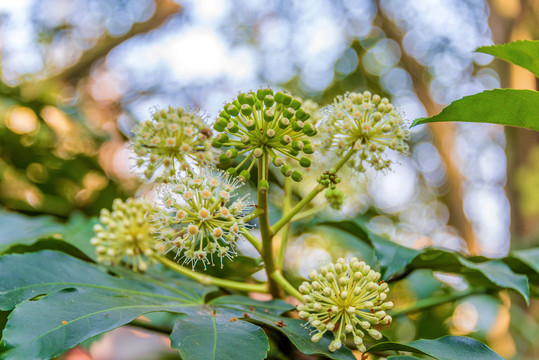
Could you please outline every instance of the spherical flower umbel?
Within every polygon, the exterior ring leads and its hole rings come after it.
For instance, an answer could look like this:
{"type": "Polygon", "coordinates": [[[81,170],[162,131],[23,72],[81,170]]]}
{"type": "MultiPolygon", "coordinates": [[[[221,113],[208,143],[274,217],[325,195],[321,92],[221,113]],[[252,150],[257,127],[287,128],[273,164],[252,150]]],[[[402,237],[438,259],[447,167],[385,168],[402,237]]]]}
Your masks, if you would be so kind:
{"type": "Polygon", "coordinates": [[[320,271],[311,270],[309,277],[311,282],[304,282],[298,289],[303,295],[304,304],[297,307],[300,318],[306,319],[316,332],[310,340],[317,343],[327,331],[333,332],[335,340],[330,343],[329,348],[332,352],[338,350],[349,335],[359,351],[365,352],[367,348],[363,344],[363,338],[366,331],[374,340],[381,340],[382,334],[377,330],[373,329],[371,325],[388,325],[393,319],[385,312],[392,309],[393,303],[386,300],[389,289],[387,283],[380,281],[380,273],[373,270],[364,262],[352,257],[348,263],[344,258],[339,258],[336,264],[331,264],[321,267],[320,271]]]}
{"type": "Polygon", "coordinates": [[[97,258],[98,261],[110,265],[114,265],[124,263],[135,271],[144,271],[148,269],[148,264],[153,262],[150,257],[154,252],[153,250],[155,241],[153,235],[154,229],[149,218],[151,214],[154,210],[151,204],[143,200],[139,200],[129,199],[125,202],[120,199],[115,199],[112,208],[112,212],[106,209],[102,209],[99,220],[101,224],[94,225],[95,236],[91,240],[91,244],[96,246],[97,258]]]}
{"type": "Polygon", "coordinates": [[[309,167],[312,160],[300,154],[310,154],[314,153],[314,148],[308,138],[314,136],[317,132],[316,128],[306,121],[311,115],[303,109],[300,100],[282,92],[275,93],[270,89],[260,89],[255,92],[242,93],[231,103],[227,103],[213,127],[218,133],[213,141],[213,147],[229,147],[219,158],[222,164],[227,164],[237,157],[244,156],[243,160],[236,167],[232,167],[228,170],[232,175],[244,168],[239,175],[248,180],[250,170],[258,158],[269,155],[273,165],[280,167],[281,173],[285,176],[291,176],[295,181],[299,181],[303,178],[301,171],[292,169],[286,162],[290,159],[297,162],[303,167],[309,167]]]}
{"type": "Polygon", "coordinates": [[[235,244],[238,239],[243,237],[242,233],[250,226],[244,223],[243,218],[254,209],[247,194],[239,199],[234,191],[244,184],[229,174],[215,169],[203,167],[198,175],[193,173],[162,186],[159,197],[162,203],[162,208],[155,216],[155,223],[159,230],[158,238],[162,241],[157,246],[157,250],[162,254],[172,251],[176,254],[176,258],[184,264],[191,264],[193,269],[199,260],[205,265],[209,263],[213,264],[213,256],[217,255],[221,262],[221,267],[223,258],[231,259],[236,256],[235,244]]]}
{"type": "Polygon", "coordinates": [[[152,115],[152,119],[139,123],[133,130],[131,141],[134,151],[137,157],[137,167],[144,169],[144,177],[158,182],[167,182],[176,175],[178,170],[192,169],[197,164],[211,164],[217,161],[217,155],[211,145],[212,131],[204,121],[197,113],[178,108],[168,107],[170,108],[156,111],[152,115]]]}
{"type": "Polygon", "coordinates": [[[372,95],[368,90],[362,93],[348,93],[335,99],[334,103],[330,108],[327,120],[327,127],[333,131],[333,145],[337,147],[338,154],[341,155],[353,148],[357,150],[352,163],[353,167],[360,171],[365,171],[365,163],[369,164],[376,170],[382,170],[390,167],[391,161],[382,156],[387,148],[398,152],[405,153],[409,150],[406,142],[409,138],[409,132],[402,118],[387,98],[383,98],[378,95],[372,95]]]}

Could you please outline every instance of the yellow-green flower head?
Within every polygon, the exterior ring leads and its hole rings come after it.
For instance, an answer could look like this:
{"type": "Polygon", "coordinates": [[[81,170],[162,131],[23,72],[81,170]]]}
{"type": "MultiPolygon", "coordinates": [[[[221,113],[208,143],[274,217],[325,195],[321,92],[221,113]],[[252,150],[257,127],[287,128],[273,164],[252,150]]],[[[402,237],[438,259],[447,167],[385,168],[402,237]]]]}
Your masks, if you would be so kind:
{"type": "Polygon", "coordinates": [[[315,151],[309,139],[317,133],[316,127],[307,121],[311,115],[302,108],[300,100],[282,92],[275,93],[270,89],[260,89],[255,92],[242,93],[231,103],[227,103],[214,125],[214,129],[219,133],[213,141],[213,147],[228,147],[225,153],[218,158],[222,164],[229,164],[235,157],[244,156],[243,160],[235,167],[227,170],[234,175],[243,168],[239,175],[245,179],[249,179],[249,171],[253,166],[257,158],[270,155],[273,165],[280,167],[281,173],[285,176],[291,176],[296,182],[302,179],[301,171],[292,169],[286,162],[288,158],[299,163],[303,167],[310,167],[311,160],[301,154],[311,154],[315,151]]]}
{"type": "Polygon", "coordinates": [[[337,147],[339,156],[352,148],[356,149],[357,153],[354,157],[353,162],[354,168],[360,171],[364,171],[365,163],[369,164],[376,170],[388,169],[392,162],[384,157],[385,150],[390,149],[402,153],[407,153],[408,149],[407,141],[410,136],[406,125],[401,116],[396,111],[387,98],[382,98],[378,95],[372,95],[368,90],[362,93],[348,93],[335,99],[334,103],[330,108],[327,121],[327,125],[333,133],[333,146],[337,147]]]}
{"type": "Polygon", "coordinates": [[[170,107],[152,113],[152,119],[139,123],[133,130],[131,141],[134,151],[137,157],[137,167],[144,170],[144,178],[158,182],[166,182],[175,177],[178,171],[185,170],[192,170],[199,164],[214,164],[217,160],[217,155],[211,144],[212,132],[210,128],[204,121],[201,116],[194,112],[186,111],[182,107],[176,108],[170,107]]]}
{"type": "Polygon", "coordinates": [[[319,272],[312,270],[309,275],[311,282],[304,282],[298,289],[303,295],[304,305],[298,305],[299,318],[306,319],[316,332],[310,340],[317,343],[328,330],[333,333],[334,339],[329,346],[329,351],[337,351],[349,335],[352,339],[358,351],[365,352],[366,348],[362,341],[366,331],[374,340],[381,340],[382,334],[377,330],[373,329],[371,325],[388,325],[393,319],[385,312],[392,309],[393,303],[386,300],[389,289],[387,283],[380,281],[380,273],[373,270],[364,262],[352,257],[348,263],[344,258],[339,258],[336,263],[321,267],[319,272]]]}
{"type": "Polygon", "coordinates": [[[163,254],[172,251],[176,254],[176,258],[184,264],[191,264],[193,269],[198,261],[202,261],[205,267],[209,263],[213,264],[213,256],[216,255],[222,263],[223,258],[233,259],[236,255],[235,244],[238,239],[243,238],[243,232],[249,228],[249,224],[243,223],[243,217],[255,209],[248,196],[238,197],[235,191],[244,184],[238,179],[225,172],[206,167],[197,174],[192,173],[163,186],[159,196],[162,203],[162,211],[156,212],[155,221],[156,225],[159,229],[159,238],[161,242],[157,247],[158,251],[163,254]]]}
{"type": "Polygon", "coordinates": [[[109,265],[114,265],[124,263],[135,271],[144,271],[148,269],[148,264],[153,262],[150,257],[155,252],[153,251],[155,240],[153,236],[154,229],[151,223],[150,215],[155,210],[150,203],[140,200],[129,199],[124,202],[120,199],[115,199],[112,208],[112,212],[106,209],[102,209],[99,220],[101,224],[96,224],[94,227],[95,236],[91,240],[91,244],[96,246],[97,258],[98,261],[109,265]]]}

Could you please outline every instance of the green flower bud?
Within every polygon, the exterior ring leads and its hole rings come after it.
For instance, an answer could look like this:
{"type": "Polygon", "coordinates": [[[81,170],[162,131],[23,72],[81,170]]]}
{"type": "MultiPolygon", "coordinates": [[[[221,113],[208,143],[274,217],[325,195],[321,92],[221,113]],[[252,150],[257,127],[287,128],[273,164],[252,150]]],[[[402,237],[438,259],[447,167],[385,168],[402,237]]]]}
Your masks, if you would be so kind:
{"type": "Polygon", "coordinates": [[[303,174],[300,172],[296,170],[294,170],[291,175],[292,179],[297,182],[301,181],[303,177],[303,174]]]}
{"type": "Polygon", "coordinates": [[[300,160],[300,165],[305,168],[307,168],[311,166],[311,159],[306,157],[302,157],[300,160]]]}

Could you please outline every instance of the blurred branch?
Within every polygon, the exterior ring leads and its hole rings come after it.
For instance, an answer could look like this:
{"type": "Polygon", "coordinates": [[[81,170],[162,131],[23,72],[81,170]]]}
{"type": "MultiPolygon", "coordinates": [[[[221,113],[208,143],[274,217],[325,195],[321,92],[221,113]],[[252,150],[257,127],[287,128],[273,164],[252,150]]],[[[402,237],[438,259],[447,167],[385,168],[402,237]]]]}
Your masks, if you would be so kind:
{"type": "Polygon", "coordinates": [[[69,81],[81,77],[81,75],[87,73],[93,63],[105,56],[114,48],[125,41],[137,35],[149,32],[161,26],[170,16],[179,12],[182,7],[172,0],[155,0],[155,10],[151,18],[144,22],[135,23],[129,31],[123,35],[118,37],[114,37],[109,35],[105,35],[99,40],[95,46],[84,52],[76,63],[50,78],[51,80],[62,81],[69,81]]]}
{"type": "MultiPolygon", "coordinates": [[[[450,155],[453,154],[455,125],[452,123],[439,123],[429,125],[429,129],[446,168],[449,193],[445,200],[450,212],[449,224],[458,229],[461,233],[468,246],[470,253],[474,254],[478,251],[472,226],[466,217],[463,210],[463,191],[462,186],[463,182],[463,178],[458,166],[454,161],[450,155]]],[[[380,4],[380,0],[376,1],[378,9],[378,19],[380,23],[380,27],[385,31],[387,37],[397,42],[401,50],[401,58],[402,62],[412,78],[414,89],[419,99],[424,106],[429,116],[439,113],[442,107],[431,99],[429,90],[425,84],[424,77],[425,70],[424,66],[417,62],[416,59],[406,53],[403,44],[403,36],[401,30],[389,19],[385,15],[380,4]]]]}

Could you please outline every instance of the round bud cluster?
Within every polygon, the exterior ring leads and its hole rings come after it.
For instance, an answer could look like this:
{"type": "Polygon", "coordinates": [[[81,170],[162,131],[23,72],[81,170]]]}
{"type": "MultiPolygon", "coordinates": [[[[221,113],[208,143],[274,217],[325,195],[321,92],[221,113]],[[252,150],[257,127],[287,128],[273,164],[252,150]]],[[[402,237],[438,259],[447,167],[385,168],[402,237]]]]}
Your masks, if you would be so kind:
{"type": "Polygon", "coordinates": [[[293,169],[284,162],[291,158],[305,168],[311,166],[311,158],[299,154],[312,154],[315,149],[308,138],[314,136],[317,132],[316,127],[309,122],[310,114],[302,108],[300,100],[282,92],[275,93],[270,89],[260,89],[255,92],[240,93],[234,101],[225,105],[213,127],[219,133],[214,139],[212,143],[214,147],[229,147],[219,158],[221,164],[227,164],[237,157],[245,156],[238,166],[227,169],[233,176],[242,168],[246,168],[238,174],[245,179],[249,179],[249,172],[257,158],[269,155],[274,165],[280,168],[280,172],[285,176],[291,176],[294,181],[301,181],[303,172],[293,169]]]}
{"type": "Polygon", "coordinates": [[[353,167],[360,171],[365,171],[364,162],[371,165],[376,171],[390,168],[391,161],[382,156],[387,148],[405,154],[409,149],[406,141],[409,140],[410,135],[401,116],[396,111],[387,98],[383,98],[376,94],[372,95],[368,90],[362,93],[347,93],[343,96],[338,96],[332,106],[327,120],[334,132],[333,144],[337,147],[339,156],[353,148],[357,150],[357,154],[354,156],[353,167]]]}
{"type": "Polygon", "coordinates": [[[327,188],[324,195],[330,206],[332,208],[336,210],[340,210],[344,202],[344,193],[340,189],[334,188],[327,188]]]}
{"type": "Polygon", "coordinates": [[[152,261],[149,257],[153,254],[154,239],[153,235],[154,229],[149,218],[154,210],[151,204],[142,200],[129,199],[124,202],[120,199],[115,199],[112,208],[112,212],[106,209],[102,209],[99,219],[101,223],[94,226],[95,237],[91,238],[91,245],[96,246],[97,258],[98,262],[113,265],[124,263],[135,271],[143,271],[147,270],[148,266],[152,261]]]}
{"type": "Polygon", "coordinates": [[[148,180],[153,180],[157,182],[167,182],[176,175],[177,171],[193,169],[198,164],[210,164],[216,162],[217,155],[211,145],[212,131],[200,116],[193,112],[186,111],[182,108],[170,108],[156,111],[152,114],[152,119],[141,122],[133,130],[131,141],[134,151],[137,157],[137,167],[144,170],[144,177],[148,180]]]}
{"type": "Polygon", "coordinates": [[[334,339],[329,346],[329,351],[335,351],[339,349],[348,336],[352,337],[354,343],[359,351],[365,352],[366,348],[362,341],[366,331],[374,340],[381,340],[382,334],[377,330],[372,328],[372,325],[388,325],[393,319],[385,312],[392,309],[393,303],[386,300],[389,289],[387,283],[380,281],[380,273],[373,270],[364,262],[352,257],[349,262],[340,257],[335,264],[331,264],[321,267],[319,272],[312,270],[309,274],[310,282],[304,282],[298,289],[303,295],[304,305],[298,305],[299,317],[307,320],[316,332],[310,340],[317,343],[328,330],[333,333],[334,339]]]}
{"type": "Polygon", "coordinates": [[[243,222],[243,217],[251,212],[254,208],[247,195],[232,201],[237,195],[234,191],[243,185],[239,180],[222,171],[206,167],[202,167],[199,174],[191,173],[184,177],[162,186],[159,195],[162,211],[158,211],[154,217],[155,223],[159,233],[158,237],[161,242],[157,246],[158,252],[162,254],[172,251],[176,254],[176,258],[184,264],[192,264],[193,270],[197,262],[201,261],[205,266],[210,263],[214,265],[212,256],[217,255],[221,262],[225,257],[231,260],[236,256],[235,243],[239,238],[243,238],[242,232],[246,231],[249,225],[243,222]]]}

